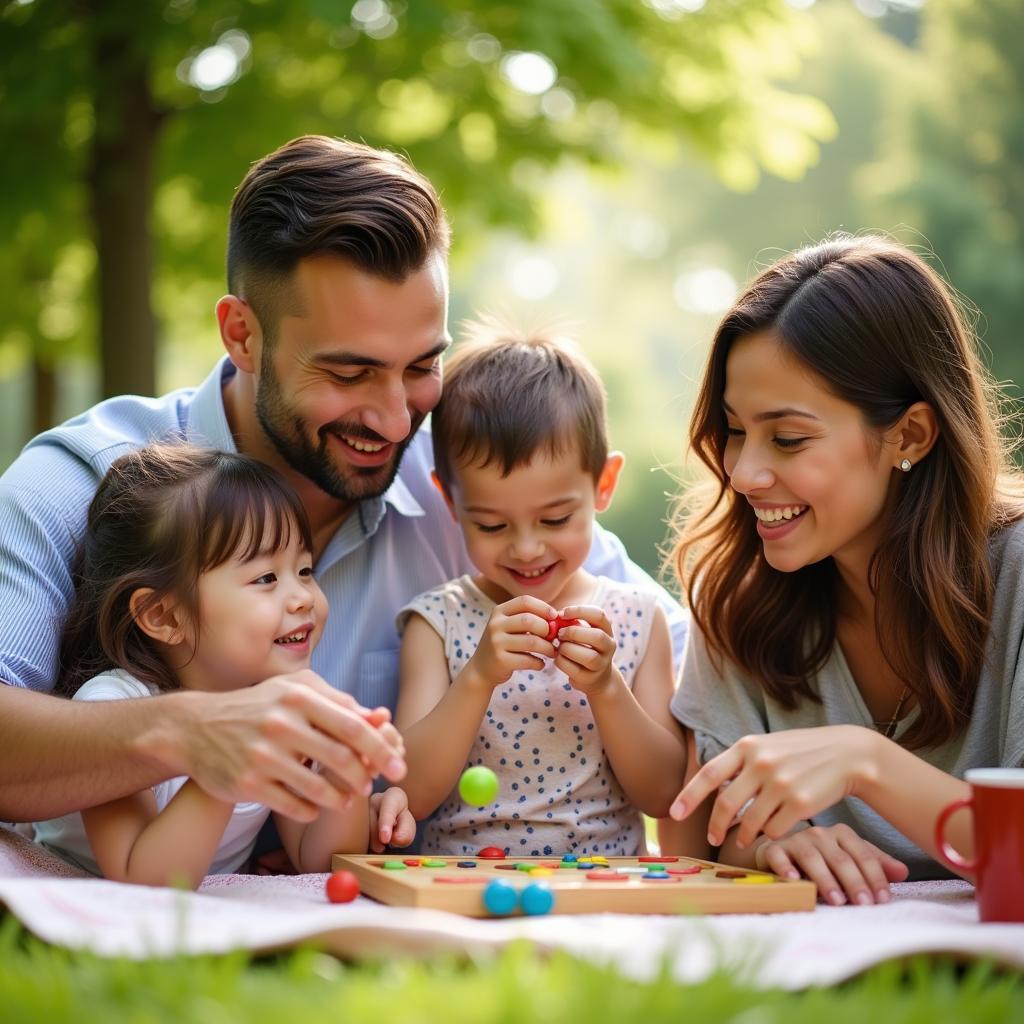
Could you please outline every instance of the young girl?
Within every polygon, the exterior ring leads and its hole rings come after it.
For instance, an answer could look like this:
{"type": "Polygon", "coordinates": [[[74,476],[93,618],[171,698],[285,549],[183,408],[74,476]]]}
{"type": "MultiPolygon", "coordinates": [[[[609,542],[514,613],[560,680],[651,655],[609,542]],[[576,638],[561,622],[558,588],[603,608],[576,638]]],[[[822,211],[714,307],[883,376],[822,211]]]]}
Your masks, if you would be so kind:
{"type": "MultiPolygon", "coordinates": [[[[305,673],[327,614],[326,601],[313,576],[311,535],[305,511],[291,488],[272,470],[250,457],[161,442],[120,457],[105,476],[90,507],[86,535],[75,575],[76,597],[61,645],[61,692],[79,701],[142,698],[173,689],[220,691],[250,686],[274,675],[305,673]]],[[[144,884],[197,886],[206,874],[237,871],[248,859],[269,809],[259,804],[227,804],[207,794],[192,779],[176,778],[134,795],[36,825],[36,840],[64,857],[108,878],[144,884]]],[[[415,829],[400,788],[372,800],[354,795],[343,813],[324,811],[308,825],[277,816],[278,830],[294,866],[302,872],[328,871],[332,852],[365,852],[372,829],[375,846],[393,825],[392,844],[410,843],[415,829]]],[[[402,743],[384,709],[366,713],[397,753],[402,743]]]]}
{"type": "MultiPolygon", "coordinates": [[[[831,903],[885,901],[893,880],[942,876],[932,831],[940,808],[967,792],[962,774],[974,766],[1020,766],[1024,760],[1024,662],[1017,658],[1024,632],[1024,504],[1021,477],[1008,471],[1007,446],[999,437],[996,393],[977,356],[975,342],[942,280],[915,254],[880,237],[834,239],[784,258],[759,276],[724,319],[715,338],[692,421],[690,442],[717,482],[683,524],[674,560],[690,600],[695,626],[672,710],[697,739],[691,777],[672,808],[674,818],[690,818],[725,860],[808,876],[831,903]]],[[[949,836],[960,849],[969,848],[968,822],[957,816],[949,836]]]]}
{"type": "Polygon", "coordinates": [[[555,855],[567,852],[633,855],[645,850],[641,813],[666,814],[683,767],[681,732],[667,710],[673,687],[668,627],[654,590],[590,576],[582,567],[590,549],[594,515],[609,506],[623,459],[606,448],[603,389],[592,367],[570,346],[552,340],[504,338],[483,325],[447,364],[444,395],[432,418],[436,479],[480,574],[462,577],[415,599],[398,618],[403,635],[397,722],[406,739],[410,809],[418,820],[438,811],[425,828],[423,846],[428,853],[473,854],[490,845],[518,855],[555,855]],[[455,788],[461,772],[470,765],[486,765],[501,782],[497,799],[485,807],[466,806],[455,788]]]}

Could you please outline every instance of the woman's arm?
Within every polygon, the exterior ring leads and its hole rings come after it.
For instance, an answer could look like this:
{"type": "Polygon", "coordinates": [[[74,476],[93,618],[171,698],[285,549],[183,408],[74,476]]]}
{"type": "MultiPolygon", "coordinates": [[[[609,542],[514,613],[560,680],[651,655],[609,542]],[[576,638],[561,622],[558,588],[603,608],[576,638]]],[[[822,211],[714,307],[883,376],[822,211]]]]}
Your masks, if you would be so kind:
{"type": "Polygon", "coordinates": [[[83,823],[93,854],[104,877],[113,880],[145,885],[183,885],[196,889],[209,870],[234,807],[209,795],[192,780],[188,780],[159,814],[154,794],[148,790],[82,811],[83,823]]]}

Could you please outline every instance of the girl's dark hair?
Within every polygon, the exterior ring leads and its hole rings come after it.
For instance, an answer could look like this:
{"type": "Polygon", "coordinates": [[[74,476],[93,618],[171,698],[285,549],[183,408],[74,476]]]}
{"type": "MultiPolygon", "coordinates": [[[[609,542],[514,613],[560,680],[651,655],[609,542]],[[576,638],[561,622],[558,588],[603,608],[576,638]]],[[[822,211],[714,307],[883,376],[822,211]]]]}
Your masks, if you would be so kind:
{"type": "Polygon", "coordinates": [[[178,688],[177,677],[159,656],[153,642],[137,625],[129,605],[133,593],[142,587],[154,591],[141,605],[139,613],[170,594],[180,602],[192,623],[199,620],[197,583],[200,575],[233,557],[252,558],[264,550],[285,547],[296,529],[306,549],[312,551],[312,539],[307,514],[293,488],[268,466],[248,456],[194,447],[183,442],[156,442],[118,458],[102,480],[89,509],[86,531],[73,572],[75,596],[62,638],[57,692],[70,697],[92,676],[116,666],[165,691],[178,688]]]}
{"type": "Polygon", "coordinates": [[[885,659],[915,695],[921,713],[902,739],[909,748],[936,746],[961,734],[969,721],[989,628],[993,587],[987,544],[992,532],[1024,516],[1020,476],[1009,473],[1009,444],[1000,436],[998,392],[977,355],[975,338],[947,287],[919,256],[896,243],[874,237],[837,237],[783,258],[758,276],[723,319],[715,335],[690,427],[691,447],[715,477],[715,484],[684,498],[679,510],[678,539],[671,556],[696,620],[712,648],[751,675],[774,700],[791,709],[802,699],[818,699],[810,680],[829,658],[837,638],[836,571],[831,558],[790,573],[778,572],[767,563],[748,503],[731,489],[723,461],[728,428],[723,403],[728,355],[737,338],[771,330],[785,351],[814,372],[834,395],[860,408],[868,430],[879,433],[896,422],[911,404],[923,400],[933,408],[941,430],[934,448],[909,474],[898,474],[881,542],[870,563],[869,580],[876,598],[875,625],[885,659]]]}

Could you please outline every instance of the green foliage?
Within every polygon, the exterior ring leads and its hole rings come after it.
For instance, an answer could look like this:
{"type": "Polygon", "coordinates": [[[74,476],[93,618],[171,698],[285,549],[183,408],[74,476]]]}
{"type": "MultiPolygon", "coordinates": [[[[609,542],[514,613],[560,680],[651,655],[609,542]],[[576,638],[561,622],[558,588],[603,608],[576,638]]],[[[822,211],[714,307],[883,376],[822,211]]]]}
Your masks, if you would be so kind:
{"type": "Polygon", "coordinates": [[[72,1020],[85,1024],[123,1020],[274,1024],[293,1019],[306,1023],[377,1020],[401,1024],[442,1021],[452,1024],[509,1024],[516,1021],[561,1024],[616,1022],[743,1021],[747,1024],[860,1024],[865,1021],[993,1024],[1019,1018],[1024,1011],[1024,977],[980,964],[962,973],[947,963],[922,959],[884,966],[843,987],[796,993],[754,989],[735,977],[719,973],[698,984],[680,985],[652,965],[652,978],[643,984],[626,978],[612,968],[602,968],[559,954],[543,958],[523,943],[495,956],[482,951],[472,965],[437,956],[423,963],[400,959],[355,967],[308,949],[273,960],[251,962],[245,955],[134,962],[70,953],[25,938],[9,920],[0,943],[0,1000],[7,1024],[72,1020]]]}

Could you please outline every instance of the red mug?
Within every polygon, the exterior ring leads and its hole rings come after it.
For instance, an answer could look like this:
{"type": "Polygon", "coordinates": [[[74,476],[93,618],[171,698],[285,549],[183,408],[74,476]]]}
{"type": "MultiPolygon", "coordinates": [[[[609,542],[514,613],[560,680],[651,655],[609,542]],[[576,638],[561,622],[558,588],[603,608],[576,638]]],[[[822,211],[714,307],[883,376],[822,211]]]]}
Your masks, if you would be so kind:
{"type": "Polygon", "coordinates": [[[974,876],[980,919],[987,922],[1024,922],[1024,769],[971,769],[964,774],[972,789],[971,797],[953,802],[942,810],[936,822],[935,837],[941,859],[955,870],[974,876]],[[973,809],[974,860],[965,859],[945,839],[945,827],[950,815],[962,808],[973,809]]]}

